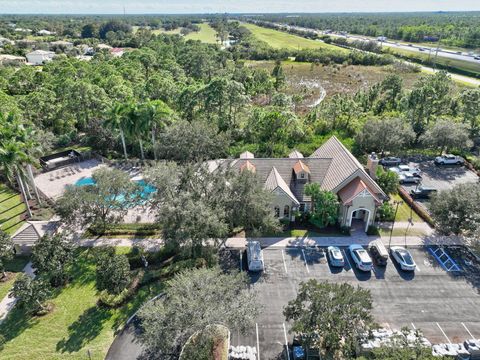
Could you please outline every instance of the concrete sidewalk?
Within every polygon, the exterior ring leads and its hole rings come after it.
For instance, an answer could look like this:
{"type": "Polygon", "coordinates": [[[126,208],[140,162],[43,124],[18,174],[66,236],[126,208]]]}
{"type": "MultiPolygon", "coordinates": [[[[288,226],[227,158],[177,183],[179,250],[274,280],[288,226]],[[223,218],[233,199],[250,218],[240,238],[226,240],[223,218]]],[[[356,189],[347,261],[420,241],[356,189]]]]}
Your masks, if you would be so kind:
{"type": "MultiPolygon", "coordinates": [[[[328,246],[332,245],[339,246],[347,246],[354,243],[364,245],[368,245],[371,241],[380,239],[385,245],[389,244],[390,240],[388,236],[368,236],[364,233],[351,236],[335,237],[271,237],[249,238],[233,237],[227,239],[225,245],[230,248],[245,248],[247,240],[255,240],[260,242],[263,247],[277,248],[311,246],[328,246]]],[[[114,238],[99,238],[97,239],[82,239],[78,240],[78,245],[87,247],[100,246],[123,246],[127,247],[138,246],[142,247],[148,251],[154,251],[159,249],[163,244],[163,240],[159,238],[140,238],[136,239],[114,238]]],[[[391,241],[391,245],[412,246],[440,245],[460,245],[464,243],[462,238],[429,235],[427,236],[394,236],[391,241]]]]}
{"type": "MultiPolygon", "coordinates": [[[[16,298],[12,297],[9,297],[10,293],[9,292],[0,302],[0,323],[6,318],[8,314],[14,306],[16,302],[16,298]]],[[[35,277],[31,262],[30,262],[24,267],[23,272],[33,278],[35,277]]]]}

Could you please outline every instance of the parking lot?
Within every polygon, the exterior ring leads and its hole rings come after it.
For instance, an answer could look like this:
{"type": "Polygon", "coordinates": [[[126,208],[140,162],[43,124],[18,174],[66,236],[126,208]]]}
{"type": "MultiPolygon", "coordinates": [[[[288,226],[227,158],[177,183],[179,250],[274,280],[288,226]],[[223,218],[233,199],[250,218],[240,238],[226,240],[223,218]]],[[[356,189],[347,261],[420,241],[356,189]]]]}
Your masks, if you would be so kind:
{"type": "MultiPolygon", "coordinates": [[[[434,188],[438,191],[448,190],[459,184],[472,183],[480,181],[477,175],[464,166],[459,166],[455,165],[451,166],[438,166],[433,163],[433,161],[424,161],[422,162],[412,162],[408,163],[409,167],[418,168],[422,171],[422,179],[421,184],[426,187],[434,188]]],[[[417,185],[411,184],[404,184],[403,187],[408,191],[417,187],[417,185]]],[[[427,205],[428,201],[425,200],[417,200],[427,205]]]]}
{"type": "MultiPolygon", "coordinates": [[[[390,259],[388,265],[383,268],[375,266],[373,273],[364,273],[352,267],[353,261],[345,247],[341,249],[346,259],[345,268],[331,268],[322,249],[289,248],[281,249],[264,249],[265,272],[257,274],[249,274],[251,281],[251,289],[257,292],[259,300],[263,306],[263,310],[248,336],[232,332],[231,345],[245,345],[258,348],[259,359],[290,359],[285,350],[292,343],[293,335],[288,333],[290,326],[285,320],[282,312],[285,305],[296,296],[299,283],[312,278],[321,281],[345,282],[370,289],[374,300],[373,314],[380,326],[395,330],[406,326],[412,329],[421,329],[425,336],[433,343],[455,343],[471,338],[480,338],[480,269],[478,265],[470,262],[458,249],[446,249],[447,257],[437,248],[421,248],[409,249],[418,267],[415,273],[404,272],[390,259]]],[[[230,261],[229,266],[239,268],[245,272],[246,262],[244,253],[236,250],[229,253],[230,261]]]]}

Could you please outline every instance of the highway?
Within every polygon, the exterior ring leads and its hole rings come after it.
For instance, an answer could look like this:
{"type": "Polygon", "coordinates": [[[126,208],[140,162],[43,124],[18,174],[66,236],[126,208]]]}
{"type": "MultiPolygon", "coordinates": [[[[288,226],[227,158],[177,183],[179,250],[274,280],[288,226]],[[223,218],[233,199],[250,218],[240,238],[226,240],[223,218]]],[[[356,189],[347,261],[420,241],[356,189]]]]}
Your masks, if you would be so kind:
{"type": "Polygon", "coordinates": [[[278,23],[274,23],[274,25],[279,28],[285,28],[298,31],[309,32],[313,32],[319,35],[326,35],[334,37],[342,37],[350,40],[369,41],[380,42],[384,46],[409,51],[414,53],[417,52],[431,55],[433,57],[438,50],[438,56],[441,57],[466,61],[478,64],[480,69],[480,54],[467,53],[463,52],[456,52],[452,50],[425,46],[421,46],[413,44],[408,44],[387,39],[384,41],[379,41],[374,38],[359,35],[343,34],[336,32],[324,31],[296,26],[292,26],[278,23]]]}

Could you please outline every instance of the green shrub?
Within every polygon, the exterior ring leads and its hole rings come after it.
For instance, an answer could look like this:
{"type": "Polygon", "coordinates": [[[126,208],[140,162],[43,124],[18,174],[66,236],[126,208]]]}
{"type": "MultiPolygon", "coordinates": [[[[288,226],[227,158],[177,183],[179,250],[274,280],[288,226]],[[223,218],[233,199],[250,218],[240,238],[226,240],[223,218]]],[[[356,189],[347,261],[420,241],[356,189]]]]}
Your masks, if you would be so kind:
{"type": "Polygon", "coordinates": [[[99,299],[100,303],[108,307],[117,307],[124,303],[130,295],[130,290],[126,287],[123,291],[118,294],[109,294],[108,291],[104,290],[100,292],[99,299]]]}
{"type": "Polygon", "coordinates": [[[379,231],[377,227],[378,226],[372,225],[370,225],[367,230],[367,235],[379,235],[379,231]]]}
{"type": "Polygon", "coordinates": [[[351,233],[351,227],[347,226],[341,226],[340,229],[340,233],[344,235],[350,235],[351,233]]]}
{"type": "Polygon", "coordinates": [[[379,220],[382,221],[393,221],[395,216],[395,210],[391,204],[387,202],[384,202],[378,209],[377,215],[379,220]]]}

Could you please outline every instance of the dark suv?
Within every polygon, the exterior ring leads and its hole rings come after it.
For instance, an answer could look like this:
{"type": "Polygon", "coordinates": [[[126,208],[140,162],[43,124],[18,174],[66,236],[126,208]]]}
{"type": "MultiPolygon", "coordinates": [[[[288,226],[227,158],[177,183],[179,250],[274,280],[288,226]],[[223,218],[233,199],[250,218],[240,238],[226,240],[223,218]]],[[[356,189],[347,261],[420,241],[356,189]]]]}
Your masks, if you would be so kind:
{"type": "Polygon", "coordinates": [[[410,195],[415,199],[429,199],[432,194],[436,192],[437,192],[437,190],[433,188],[423,187],[421,186],[417,188],[410,191],[410,195]]]}

